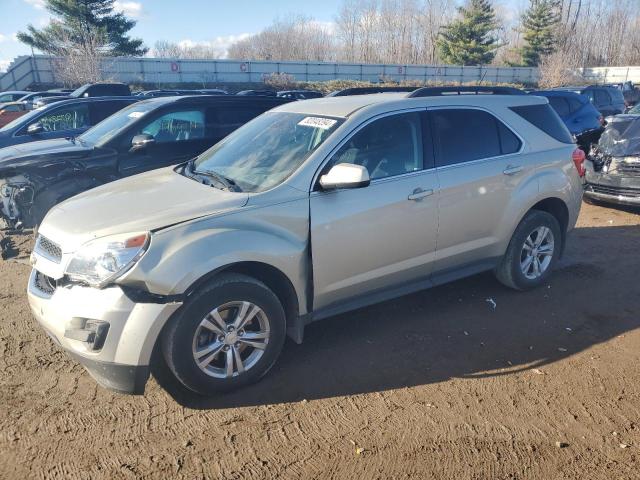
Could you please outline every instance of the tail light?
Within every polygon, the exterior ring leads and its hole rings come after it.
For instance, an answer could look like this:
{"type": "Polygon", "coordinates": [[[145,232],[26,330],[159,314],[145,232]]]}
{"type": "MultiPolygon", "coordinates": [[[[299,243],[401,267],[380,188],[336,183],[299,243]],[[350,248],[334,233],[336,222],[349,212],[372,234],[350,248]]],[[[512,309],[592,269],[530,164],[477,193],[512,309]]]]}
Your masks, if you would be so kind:
{"type": "Polygon", "coordinates": [[[572,159],[574,163],[580,177],[584,177],[586,170],[584,164],[586,157],[585,153],[581,148],[576,148],[572,154],[572,159]]]}

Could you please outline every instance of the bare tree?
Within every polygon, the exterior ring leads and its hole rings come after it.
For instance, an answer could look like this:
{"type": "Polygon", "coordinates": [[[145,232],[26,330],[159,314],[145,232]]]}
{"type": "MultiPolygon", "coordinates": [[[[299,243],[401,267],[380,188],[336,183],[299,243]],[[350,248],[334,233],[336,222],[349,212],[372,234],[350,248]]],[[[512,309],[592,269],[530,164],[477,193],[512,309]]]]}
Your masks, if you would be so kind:
{"type": "Polygon", "coordinates": [[[56,79],[66,86],[74,86],[106,80],[104,76],[105,64],[107,60],[105,52],[108,41],[104,32],[98,29],[88,29],[84,33],[84,42],[80,44],[69,39],[64,40],[64,47],[59,50],[60,57],[53,58],[53,71],[56,79]]]}
{"type": "Polygon", "coordinates": [[[238,41],[229,48],[228,54],[229,58],[240,59],[269,60],[279,60],[283,61],[292,60],[327,61],[335,60],[335,40],[328,26],[319,23],[308,17],[302,16],[292,16],[287,18],[276,20],[271,26],[259,33],[243,40],[238,41]]]}

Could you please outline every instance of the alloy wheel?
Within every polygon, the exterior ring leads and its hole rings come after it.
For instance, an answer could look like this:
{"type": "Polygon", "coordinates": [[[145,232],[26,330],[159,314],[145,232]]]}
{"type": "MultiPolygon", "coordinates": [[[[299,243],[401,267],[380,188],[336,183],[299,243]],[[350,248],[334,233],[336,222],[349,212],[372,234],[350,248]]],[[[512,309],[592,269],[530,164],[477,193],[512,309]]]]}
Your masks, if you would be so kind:
{"type": "Polygon", "coordinates": [[[196,329],[193,340],[192,351],[193,358],[196,364],[205,374],[217,378],[232,378],[242,374],[253,367],[263,355],[269,341],[270,333],[270,325],[268,317],[260,307],[250,302],[244,301],[232,301],[224,304],[214,309],[204,317],[196,329]]]}
{"type": "Polygon", "coordinates": [[[521,270],[525,277],[530,280],[534,280],[542,276],[549,267],[553,257],[554,251],[554,238],[552,230],[545,226],[539,226],[528,235],[522,247],[520,258],[520,264],[521,270]]]}

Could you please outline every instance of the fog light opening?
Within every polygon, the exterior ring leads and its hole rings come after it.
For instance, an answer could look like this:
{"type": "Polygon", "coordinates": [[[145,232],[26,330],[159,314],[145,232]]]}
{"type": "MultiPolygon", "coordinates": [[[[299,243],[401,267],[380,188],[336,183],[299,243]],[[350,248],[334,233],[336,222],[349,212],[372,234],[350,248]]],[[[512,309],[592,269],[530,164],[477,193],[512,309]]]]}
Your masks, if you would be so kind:
{"type": "Polygon", "coordinates": [[[73,318],[69,323],[69,328],[65,329],[64,337],[86,343],[90,350],[97,351],[102,349],[109,329],[109,323],[101,320],[78,318],[73,318]]]}

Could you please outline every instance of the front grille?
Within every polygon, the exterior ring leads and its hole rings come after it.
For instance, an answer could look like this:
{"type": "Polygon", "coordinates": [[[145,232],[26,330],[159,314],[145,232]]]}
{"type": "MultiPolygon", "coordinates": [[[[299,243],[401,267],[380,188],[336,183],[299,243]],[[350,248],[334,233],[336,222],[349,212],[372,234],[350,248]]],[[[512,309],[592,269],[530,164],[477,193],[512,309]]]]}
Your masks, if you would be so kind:
{"type": "Polygon", "coordinates": [[[635,163],[619,162],[616,166],[617,173],[625,174],[630,175],[640,175],[640,163],[635,163]]]}
{"type": "Polygon", "coordinates": [[[640,189],[627,188],[610,186],[595,184],[590,184],[589,189],[594,192],[597,193],[616,196],[620,196],[636,198],[640,198],[640,189]]]}
{"type": "Polygon", "coordinates": [[[56,263],[60,263],[62,256],[62,250],[58,245],[42,235],[39,235],[35,247],[35,251],[43,256],[48,259],[56,263]]]}
{"type": "Polygon", "coordinates": [[[34,286],[40,291],[45,294],[50,295],[54,293],[56,287],[56,283],[54,279],[47,276],[41,273],[36,271],[34,281],[34,286]]]}

